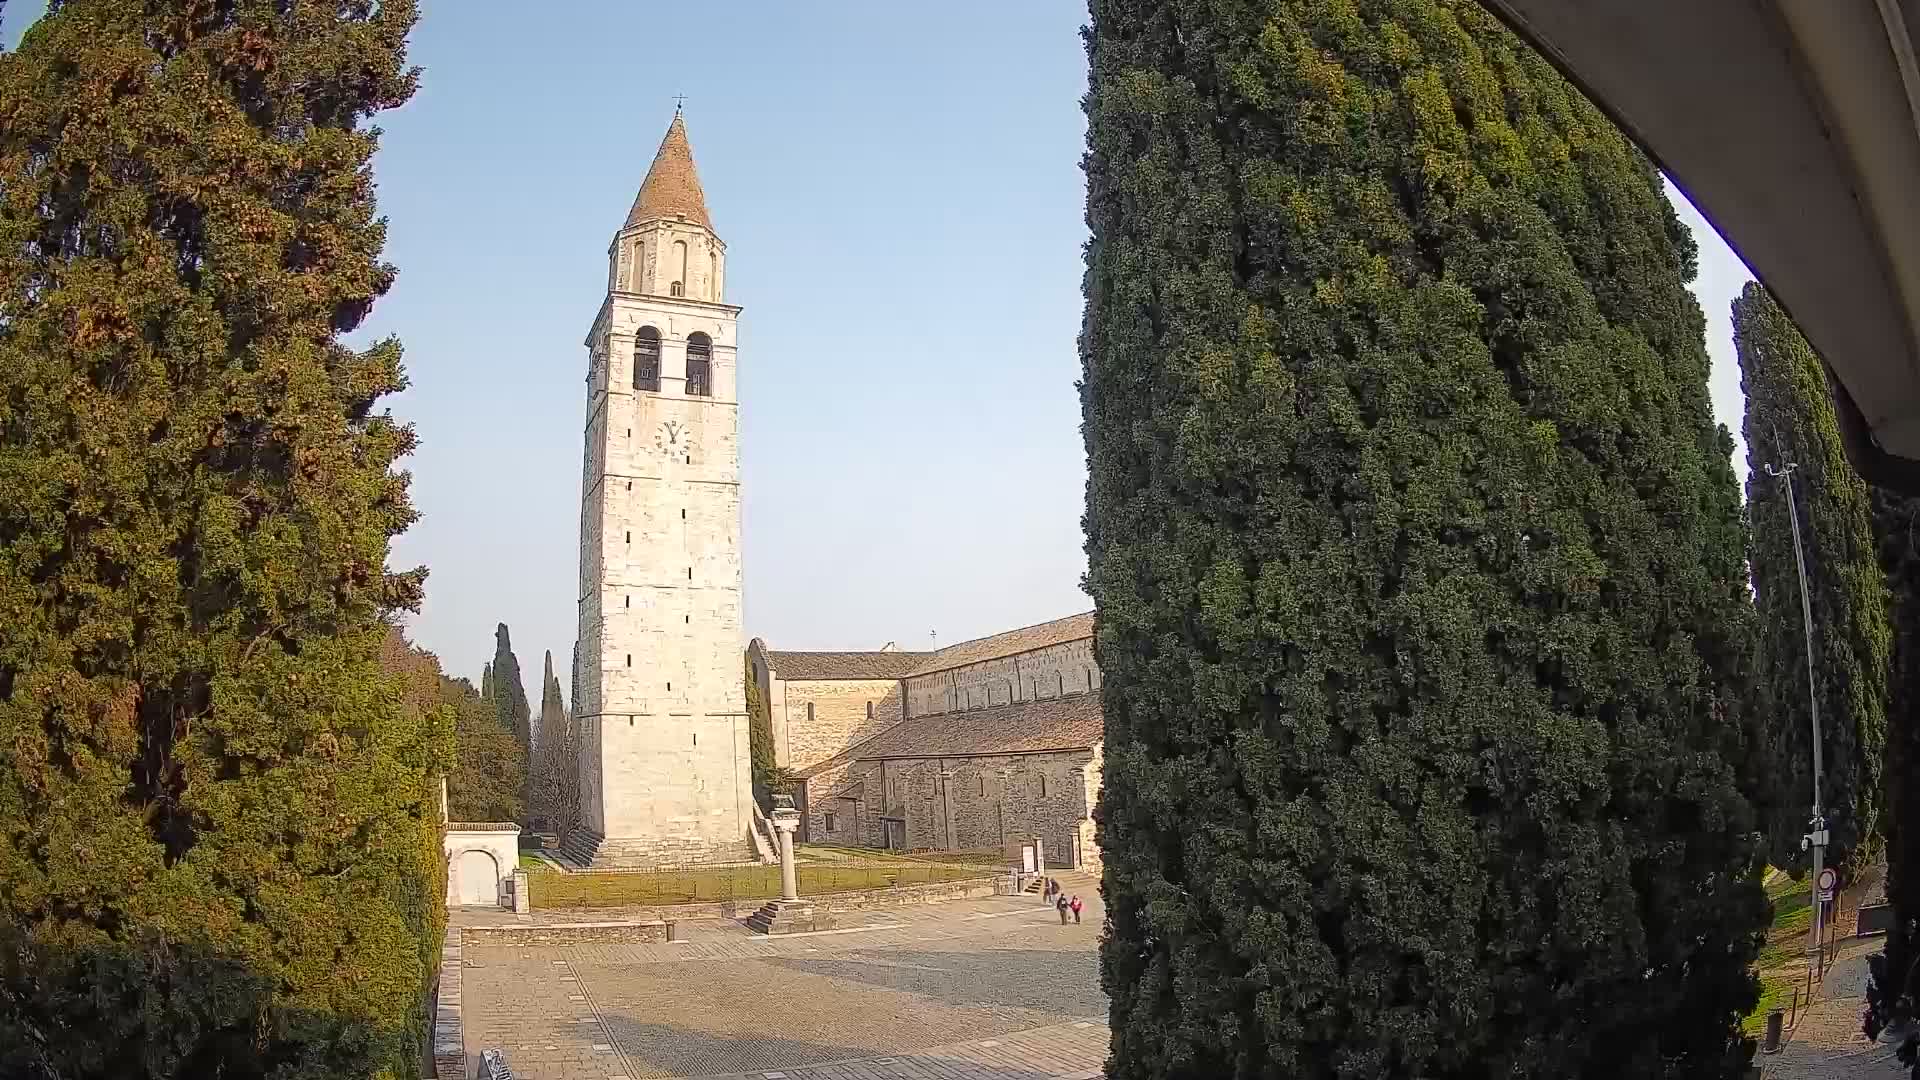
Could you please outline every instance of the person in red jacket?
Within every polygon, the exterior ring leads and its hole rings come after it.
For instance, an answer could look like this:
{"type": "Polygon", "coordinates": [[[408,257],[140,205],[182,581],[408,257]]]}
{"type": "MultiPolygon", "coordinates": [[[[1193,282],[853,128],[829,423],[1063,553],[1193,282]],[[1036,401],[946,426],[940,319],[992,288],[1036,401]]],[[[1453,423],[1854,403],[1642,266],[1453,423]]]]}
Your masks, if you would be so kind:
{"type": "Polygon", "coordinates": [[[1073,922],[1077,925],[1081,923],[1081,914],[1083,905],[1081,899],[1076,895],[1071,897],[1070,906],[1073,918],[1073,922]]]}

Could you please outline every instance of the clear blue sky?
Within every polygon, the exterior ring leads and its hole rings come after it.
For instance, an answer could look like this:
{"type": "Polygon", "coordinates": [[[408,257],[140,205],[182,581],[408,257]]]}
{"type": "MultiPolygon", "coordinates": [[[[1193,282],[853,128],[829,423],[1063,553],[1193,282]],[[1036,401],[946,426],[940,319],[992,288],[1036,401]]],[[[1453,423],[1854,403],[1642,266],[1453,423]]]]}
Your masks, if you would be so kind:
{"type": "MultiPolygon", "coordinates": [[[[1083,6],[1070,0],[980,0],[964,5],[885,2],[670,4],[574,0],[535,13],[505,0],[425,0],[412,58],[425,69],[419,96],[387,117],[377,173],[399,280],[366,329],[403,338],[413,388],[392,403],[422,436],[411,466],[421,522],[395,545],[394,564],[431,567],[426,605],[409,630],[454,673],[476,676],[505,620],[534,696],[542,651],[552,649],[563,685],[574,634],[585,332],[605,288],[604,254],[683,92],[691,141],[717,229],[729,246],[728,300],[745,306],[740,334],[746,630],[781,648],[924,648],[1051,618],[1092,606],[1080,590],[1084,465],[1076,391],[1082,241],[1083,6]]],[[[1699,292],[1708,317],[1716,412],[1738,434],[1740,403],[1726,308],[1748,273],[1682,201],[1703,249],[1699,292]]],[[[5,29],[10,43],[37,10],[29,0],[13,0],[5,29]]]]}

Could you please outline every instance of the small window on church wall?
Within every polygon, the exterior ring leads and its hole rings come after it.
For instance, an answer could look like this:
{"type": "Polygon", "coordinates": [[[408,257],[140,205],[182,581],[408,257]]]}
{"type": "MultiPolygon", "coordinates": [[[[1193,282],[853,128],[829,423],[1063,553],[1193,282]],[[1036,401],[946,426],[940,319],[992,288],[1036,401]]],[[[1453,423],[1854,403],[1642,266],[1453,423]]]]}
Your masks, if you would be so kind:
{"type": "Polygon", "coordinates": [[[655,392],[659,391],[661,345],[659,331],[651,326],[642,326],[636,334],[633,378],[633,385],[636,390],[655,392]]]}
{"type": "Polygon", "coordinates": [[[987,794],[986,787],[986,779],[984,775],[981,775],[979,779],[979,794],[983,797],[987,794]]]}
{"type": "Polygon", "coordinates": [[[684,285],[682,281],[676,280],[671,283],[670,288],[670,295],[676,297],[680,297],[684,296],[684,285]]]}
{"type": "Polygon", "coordinates": [[[873,701],[869,701],[865,703],[866,705],[866,719],[873,720],[875,716],[875,707],[873,701]]]}
{"type": "Polygon", "coordinates": [[[810,724],[814,719],[814,703],[808,702],[806,705],[806,719],[810,724]]]}
{"type": "Polygon", "coordinates": [[[673,271],[674,283],[672,295],[677,296],[684,295],[684,283],[688,276],[688,248],[686,242],[682,240],[673,242],[673,271]]]}
{"type": "Polygon", "coordinates": [[[718,280],[717,253],[709,252],[708,298],[717,301],[720,295],[719,291],[718,280]]]}
{"type": "Polygon", "coordinates": [[[696,332],[688,337],[687,350],[686,393],[690,396],[712,396],[711,363],[711,341],[706,335],[696,332]]]}
{"type": "Polygon", "coordinates": [[[824,814],[825,830],[830,833],[836,830],[836,816],[834,812],[829,811],[824,814]]]}
{"type": "Polygon", "coordinates": [[[1039,796],[1043,799],[1047,797],[1047,787],[1046,776],[1040,773],[1039,780],[1039,796]]]}

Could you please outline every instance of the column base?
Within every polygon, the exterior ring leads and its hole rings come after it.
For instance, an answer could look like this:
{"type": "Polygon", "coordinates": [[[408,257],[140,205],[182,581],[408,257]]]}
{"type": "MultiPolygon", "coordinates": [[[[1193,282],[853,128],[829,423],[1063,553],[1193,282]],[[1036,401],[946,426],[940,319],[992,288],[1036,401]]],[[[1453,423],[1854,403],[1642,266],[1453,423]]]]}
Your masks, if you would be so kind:
{"type": "Polygon", "coordinates": [[[746,920],[746,924],[753,932],[765,935],[776,935],[830,929],[835,928],[835,917],[830,911],[816,908],[813,902],[805,899],[791,900],[780,899],[769,902],[746,920]]]}

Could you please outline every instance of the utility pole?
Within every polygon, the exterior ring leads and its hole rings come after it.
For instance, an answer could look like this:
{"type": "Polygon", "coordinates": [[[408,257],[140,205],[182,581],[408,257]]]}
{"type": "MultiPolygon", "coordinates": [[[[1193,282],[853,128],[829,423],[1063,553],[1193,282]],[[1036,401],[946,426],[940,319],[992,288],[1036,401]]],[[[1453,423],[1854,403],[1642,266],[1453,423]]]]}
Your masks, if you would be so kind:
{"type": "Polygon", "coordinates": [[[1817,982],[1821,975],[1824,904],[1820,895],[1820,882],[1829,834],[1824,814],[1820,787],[1823,768],[1823,755],[1815,673],[1813,629],[1808,578],[1792,480],[1797,463],[1788,462],[1784,467],[1764,466],[1767,473],[1784,481],[1801,594],[1806,647],[1812,746],[1812,809],[1809,833],[1803,837],[1803,849],[1811,852],[1811,885],[1813,898],[1808,955],[1811,978],[1817,982]]]}

